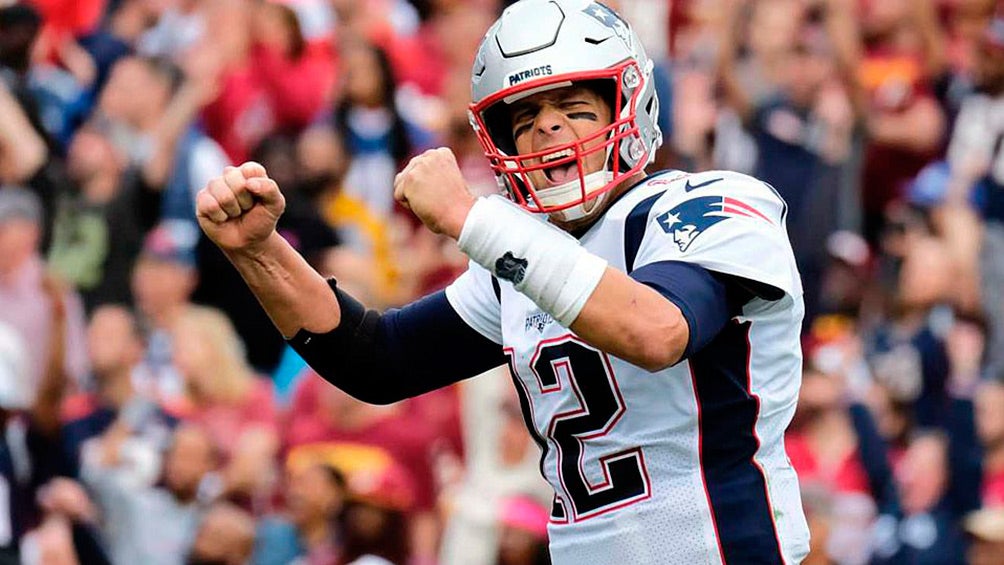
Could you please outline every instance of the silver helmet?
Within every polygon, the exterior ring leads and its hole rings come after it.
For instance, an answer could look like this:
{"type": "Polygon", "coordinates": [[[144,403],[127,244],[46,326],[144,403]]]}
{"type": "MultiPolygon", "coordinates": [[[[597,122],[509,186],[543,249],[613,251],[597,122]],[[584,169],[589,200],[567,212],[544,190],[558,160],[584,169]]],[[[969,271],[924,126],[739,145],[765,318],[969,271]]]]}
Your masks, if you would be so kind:
{"type": "Polygon", "coordinates": [[[596,205],[612,188],[650,163],[663,138],[657,122],[659,108],[652,77],[653,66],[632,28],[610,8],[589,0],[522,0],[507,8],[483,38],[472,69],[471,122],[502,188],[517,203],[532,212],[557,214],[566,221],[584,218],[602,207],[596,205]],[[517,155],[507,106],[529,95],[586,81],[607,93],[613,119],[609,126],[584,139],[538,153],[517,155]],[[554,187],[534,187],[527,173],[575,163],[578,177],[554,187]],[[591,173],[584,170],[583,157],[604,150],[606,157],[604,170],[591,173]],[[542,157],[563,154],[561,158],[542,163],[542,157]]]}

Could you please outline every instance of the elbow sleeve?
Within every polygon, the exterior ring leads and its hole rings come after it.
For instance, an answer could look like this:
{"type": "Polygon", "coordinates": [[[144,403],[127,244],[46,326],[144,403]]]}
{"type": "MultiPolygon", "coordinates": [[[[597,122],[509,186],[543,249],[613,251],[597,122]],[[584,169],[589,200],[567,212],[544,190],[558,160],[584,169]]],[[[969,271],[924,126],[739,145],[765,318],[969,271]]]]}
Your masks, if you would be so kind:
{"type": "Polygon", "coordinates": [[[338,327],[326,333],[318,334],[302,330],[289,340],[290,344],[320,376],[356,399],[373,404],[389,404],[425,393],[476,375],[504,363],[505,359],[500,347],[478,333],[464,322],[449,304],[444,292],[435,293],[400,309],[393,309],[383,314],[368,309],[338,287],[333,279],[329,281],[341,309],[341,321],[338,327]]]}

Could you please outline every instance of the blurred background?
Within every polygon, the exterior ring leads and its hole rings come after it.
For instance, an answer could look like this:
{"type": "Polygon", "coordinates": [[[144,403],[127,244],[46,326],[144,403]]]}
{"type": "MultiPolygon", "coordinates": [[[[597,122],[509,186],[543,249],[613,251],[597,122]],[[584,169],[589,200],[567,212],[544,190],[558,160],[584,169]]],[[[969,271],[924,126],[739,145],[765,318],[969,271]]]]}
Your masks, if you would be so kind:
{"type": "MultiPolygon", "coordinates": [[[[115,563],[525,565],[546,563],[546,522],[550,496],[508,378],[498,372],[393,406],[363,406],[315,376],[285,344],[224,256],[202,238],[194,217],[194,194],[227,165],[254,159],[264,164],[286,193],[288,207],[278,229],[313,265],[371,306],[390,308],[444,287],[467,266],[453,242],[430,233],[392,201],[392,178],[411,156],[437,145],[453,148],[473,193],[498,190],[467,120],[470,66],[480,37],[507,2],[470,0],[0,0],[0,481],[0,563],[115,563]]],[[[809,563],[1004,563],[1004,14],[993,0],[622,0],[608,2],[634,24],[655,61],[665,143],[652,169],[732,169],[756,175],[778,189],[789,205],[788,227],[806,289],[804,385],[786,445],[800,478],[813,537],[809,563]]]]}

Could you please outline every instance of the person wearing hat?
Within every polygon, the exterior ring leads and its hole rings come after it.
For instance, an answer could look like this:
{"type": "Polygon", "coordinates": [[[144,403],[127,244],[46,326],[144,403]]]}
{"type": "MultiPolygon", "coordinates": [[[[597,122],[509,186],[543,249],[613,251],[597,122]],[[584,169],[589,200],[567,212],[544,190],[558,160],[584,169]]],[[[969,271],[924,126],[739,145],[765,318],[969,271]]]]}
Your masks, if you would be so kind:
{"type": "Polygon", "coordinates": [[[192,303],[191,298],[198,280],[195,252],[198,232],[185,221],[164,220],[147,234],[131,275],[131,290],[138,315],[146,330],[147,348],[141,369],[150,378],[140,384],[143,391],[166,401],[177,400],[183,394],[183,383],[180,375],[173,365],[171,328],[192,303]]]}

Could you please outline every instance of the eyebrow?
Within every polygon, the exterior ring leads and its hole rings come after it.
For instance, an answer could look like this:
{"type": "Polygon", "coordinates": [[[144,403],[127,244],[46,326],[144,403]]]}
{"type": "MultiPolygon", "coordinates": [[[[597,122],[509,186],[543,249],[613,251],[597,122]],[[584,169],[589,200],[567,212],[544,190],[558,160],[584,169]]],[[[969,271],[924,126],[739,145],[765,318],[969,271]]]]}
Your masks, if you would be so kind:
{"type": "MultiPolygon", "coordinates": [[[[541,103],[520,102],[514,105],[511,111],[511,118],[514,124],[518,120],[526,117],[526,114],[532,114],[540,110],[541,103]]],[[[584,98],[577,93],[560,100],[553,101],[554,106],[565,107],[581,105],[588,105],[589,101],[584,98]]]]}

